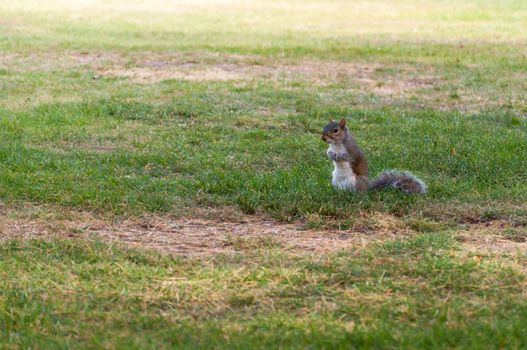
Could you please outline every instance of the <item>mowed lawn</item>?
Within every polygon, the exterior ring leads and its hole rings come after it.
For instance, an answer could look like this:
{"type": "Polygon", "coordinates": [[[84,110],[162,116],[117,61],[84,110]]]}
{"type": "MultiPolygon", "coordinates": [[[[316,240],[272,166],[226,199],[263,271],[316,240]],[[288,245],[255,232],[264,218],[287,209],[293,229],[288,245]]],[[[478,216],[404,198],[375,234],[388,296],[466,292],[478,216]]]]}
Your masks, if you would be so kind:
{"type": "Polygon", "coordinates": [[[36,1],[25,0],[0,2],[0,280],[0,348],[475,348],[526,348],[527,339],[527,2],[510,0],[238,1],[36,1]],[[323,239],[330,233],[354,234],[355,243],[329,249],[289,249],[286,241],[271,237],[226,239],[230,250],[197,255],[167,254],[98,237],[96,227],[145,217],[156,220],[207,219],[209,223],[247,218],[273,223],[277,228],[292,223],[323,239]],[[366,194],[334,193],[330,183],[332,167],[319,134],[327,120],[344,118],[369,159],[370,176],[391,168],[411,170],[429,185],[425,196],[406,196],[393,190],[366,194]],[[60,223],[80,221],[73,229],[60,223]]]}

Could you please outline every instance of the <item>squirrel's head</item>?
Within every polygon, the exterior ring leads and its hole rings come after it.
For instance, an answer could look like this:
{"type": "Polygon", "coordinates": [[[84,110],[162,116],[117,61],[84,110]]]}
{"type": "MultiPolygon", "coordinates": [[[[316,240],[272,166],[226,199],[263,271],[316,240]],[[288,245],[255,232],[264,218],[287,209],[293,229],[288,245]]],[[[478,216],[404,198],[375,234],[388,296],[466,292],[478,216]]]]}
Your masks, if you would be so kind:
{"type": "Polygon", "coordinates": [[[346,120],[342,118],[340,122],[330,121],[324,128],[322,134],[322,140],[328,143],[338,143],[342,141],[345,137],[347,129],[346,126],[346,120]]]}

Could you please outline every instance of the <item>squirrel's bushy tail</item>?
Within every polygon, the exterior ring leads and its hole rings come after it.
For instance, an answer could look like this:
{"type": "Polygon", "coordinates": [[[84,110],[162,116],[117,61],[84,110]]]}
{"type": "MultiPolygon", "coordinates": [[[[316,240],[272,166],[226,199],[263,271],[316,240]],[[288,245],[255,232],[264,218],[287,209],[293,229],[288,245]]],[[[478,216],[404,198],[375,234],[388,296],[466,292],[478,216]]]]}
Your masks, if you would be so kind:
{"type": "Polygon", "coordinates": [[[389,170],[383,172],[369,182],[369,189],[375,190],[384,188],[391,187],[402,190],[404,192],[409,194],[420,193],[426,193],[427,188],[425,183],[420,179],[414,175],[409,172],[405,171],[393,170],[389,170]]]}

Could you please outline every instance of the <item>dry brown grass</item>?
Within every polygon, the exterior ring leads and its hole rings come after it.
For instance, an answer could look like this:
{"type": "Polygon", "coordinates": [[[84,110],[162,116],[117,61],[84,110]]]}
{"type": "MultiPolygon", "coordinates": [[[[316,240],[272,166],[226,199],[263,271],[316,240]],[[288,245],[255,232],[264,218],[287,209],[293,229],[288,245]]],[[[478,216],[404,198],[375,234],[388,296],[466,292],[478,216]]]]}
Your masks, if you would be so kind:
{"type": "MultiPolygon", "coordinates": [[[[62,72],[72,70],[83,70],[93,73],[93,79],[108,77],[122,79],[114,84],[152,84],[167,80],[248,82],[255,80],[288,86],[292,83],[299,83],[311,86],[326,87],[330,86],[337,91],[350,93],[356,96],[375,96],[377,102],[364,102],[384,105],[388,104],[445,110],[458,110],[466,112],[476,112],[492,108],[521,104],[524,98],[523,92],[506,88],[510,85],[522,85],[526,74],[514,72],[500,75],[499,81],[491,87],[497,90],[489,95],[488,87],[478,87],[465,82],[471,71],[478,76],[479,66],[465,67],[464,75],[454,76],[439,66],[430,64],[415,64],[375,61],[329,61],[313,59],[302,59],[278,58],[250,55],[191,52],[167,53],[141,52],[129,53],[85,51],[45,52],[7,54],[0,56],[0,68],[20,73],[41,71],[48,72],[62,72]]],[[[74,96],[59,96],[38,90],[32,100],[36,102],[76,100],[74,96]]],[[[17,100],[7,103],[14,108],[17,104],[17,100]]]]}
{"type": "MultiPolygon", "coordinates": [[[[165,252],[191,256],[218,254],[262,248],[276,247],[294,253],[308,252],[313,253],[333,251],[362,246],[370,242],[382,238],[382,233],[374,236],[351,230],[306,230],[301,223],[289,224],[280,223],[261,216],[238,215],[235,219],[232,213],[222,217],[215,212],[214,218],[208,218],[204,213],[203,218],[177,217],[154,215],[146,215],[142,217],[122,219],[104,218],[93,213],[68,211],[59,213],[45,209],[27,208],[22,210],[5,209],[0,216],[0,232],[2,239],[13,238],[20,238],[24,239],[57,237],[68,238],[78,238],[94,237],[115,241],[165,252]]],[[[386,231],[385,235],[392,235],[386,231]]]]}
{"type": "Polygon", "coordinates": [[[365,217],[364,222],[347,229],[331,228],[307,229],[303,222],[285,223],[273,220],[261,214],[253,215],[245,215],[232,208],[197,210],[190,216],[155,215],[151,214],[140,217],[120,218],[107,217],[85,211],[81,212],[62,208],[27,206],[23,208],[4,208],[0,216],[0,232],[2,239],[15,238],[27,239],[56,237],[69,238],[100,238],[155,250],[189,256],[197,256],[240,252],[263,248],[277,248],[294,254],[313,253],[324,253],[350,249],[358,249],[368,244],[415,233],[398,218],[388,214],[372,214],[365,217]]]}
{"type": "Polygon", "coordinates": [[[247,222],[220,222],[197,219],[172,219],[165,217],[151,216],[112,223],[96,219],[47,221],[2,218],[0,231],[4,239],[8,237],[26,238],[47,237],[57,236],[62,237],[75,237],[94,236],[109,240],[122,242],[135,246],[139,246],[166,252],[187,255],[208,255],[220,253],[229,253],[263,247],[276,246],[289,251],[324,252],[345,249],[353,245],[363,245],[372,239],[359,233],[346,231],[341,232],[302,230],[297,226],[253,219],[247,222]]]}
{"type": "MultiPolygon", "coordinates": [[[[360,249],[372,243],[413,235],[417,233],[409,227],[404,219],[387,214],[372,214],[367,216],[367,223],[348,229],[325,228],[319,229],[307,229],[302,222],[290,223],[277,222],[262,215],[244,215],[234,209],[226,208],[219,210],[206,209],[195,211],[194,216],[146,215],[141,217],[121,218],[104,217],[94,213],[28,205],[23,208],[2,208],[0,216],[0,239],[19,238],[23,239],[60,237],[65,238],[99,238],[168,253],[186,256],[208,256],[222,253],[229,254],[260,249],[276,249],[293,254],[307,254],[328,253],[343,250],[360,249]]],[[[472,254],[499,255],[514,255],[527,252],[527,239],[523,239],[523,230],[517,237],[507,233],[512,229],[526,230],[525,226],[508,220],[500,219],[483,223],[465,224],[451,230],[458,237],[465,252],[472,254]]]]}
{"type": "MultiPolygon", "coordinates": [[[[87,52],[69,51],[64,53],[48,52],[3,55],[0,59],[0,68],[8,69],[19,73],[37,71],[51,72],[78,69],[93,72],[93,79],[104,77],[123,78],[122,83],[151,84],[166,80],[209,81],[224,81],[245,82],[255,80],[283,84],[295,82],[321,87],[338,84],[338,90],[361,94],[373,94],[386,103],[404,104],[406,99],[418,97],[421,105],[451,108],[453,101],[444,98],[449,92],[445,87],[447,82],[438,70],[430,66],[417,67],[404,64],[352,61],[329,61],[310,59],[293,60],[247,55],[200,53],[153,53],[149,52],[124,54],[108,52],[87,52]],[[437,105],[444,102],[444,106],[437,105]]],[[[481,103],[482,97],[476,94],[473,99],[475,103],[481,103]]],[[[50,97],[44,94],[36,99],[45,101],[50,97]]],[[[471,101],[464,99],[458,107],[471,101]]]]}
{"type": "Polygon", "coordinates": [[[518,229],[524,232],[520,235],[510,235],[511,230],[519,228],[507,221],[503,220],[497,220],[481,224],[474,224],[459,233],[457,237],[461,244],[461,249],[458,255],[464,259],[471,259],[478,264],[489,264],[500,267],[500,269],[507,268],[523,273],[527,273],[527,238],[527,227],[522,226],[518,229]]]}
{"type": "Polygon", "coordinates": [[[477,253],[492,254],[527,253],[527,228],[522,225],[519,226],[506,220],[497,220],[484,223],[480,223],[467,226],[465,229],[460,231],[458,237],[461,242],[464,249],[470,252],[477,253]],[[526,234],[510,234],[515,228],[526,234]]]}

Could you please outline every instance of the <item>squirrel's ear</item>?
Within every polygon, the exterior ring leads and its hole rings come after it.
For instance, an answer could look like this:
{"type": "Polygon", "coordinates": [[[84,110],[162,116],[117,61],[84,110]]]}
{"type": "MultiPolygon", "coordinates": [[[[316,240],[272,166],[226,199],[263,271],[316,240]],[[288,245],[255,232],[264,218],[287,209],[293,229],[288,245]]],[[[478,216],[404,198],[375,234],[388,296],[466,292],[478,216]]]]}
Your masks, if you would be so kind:
{"type": "Polygon", "coordinates": [[[340,123],[339,124],[340,127],[343,128],[344,128],[346,124],[346,120],[345,119],[341,119],[340,123]]]}

